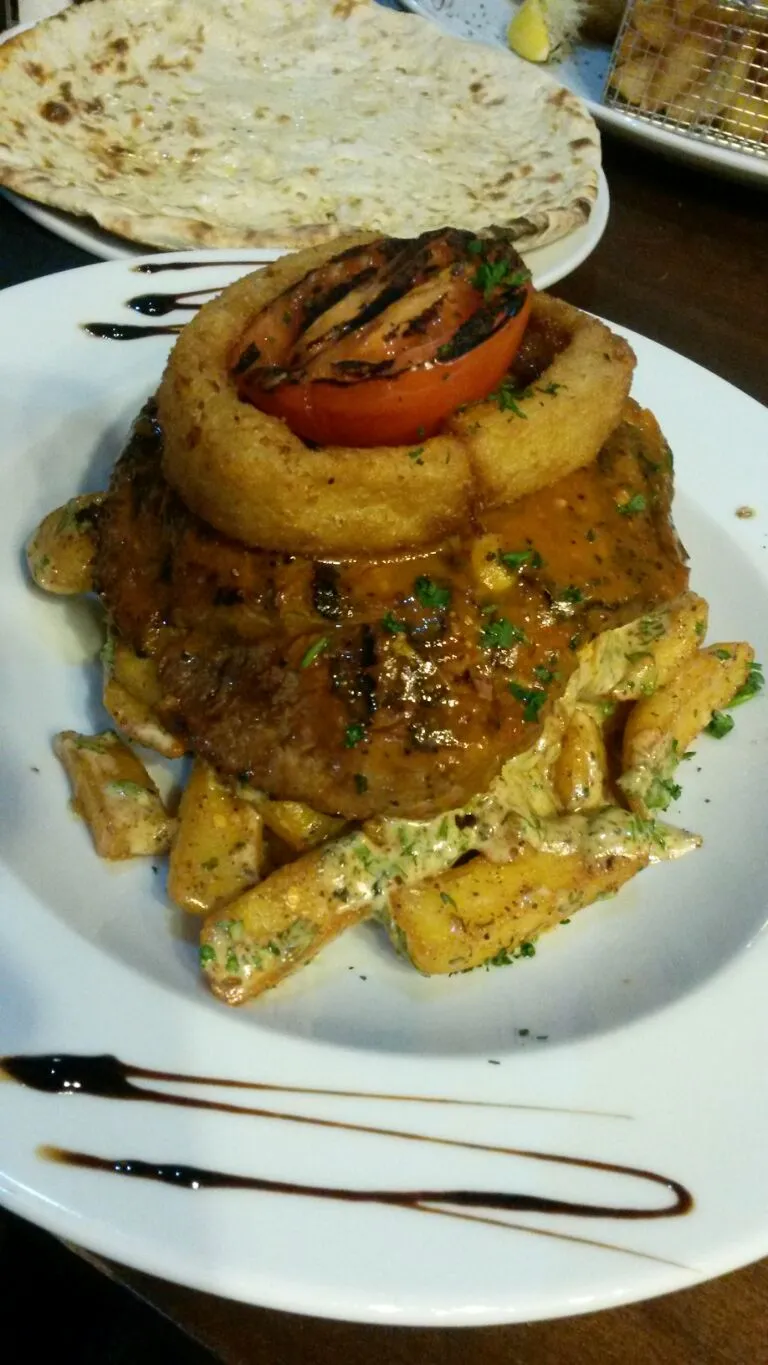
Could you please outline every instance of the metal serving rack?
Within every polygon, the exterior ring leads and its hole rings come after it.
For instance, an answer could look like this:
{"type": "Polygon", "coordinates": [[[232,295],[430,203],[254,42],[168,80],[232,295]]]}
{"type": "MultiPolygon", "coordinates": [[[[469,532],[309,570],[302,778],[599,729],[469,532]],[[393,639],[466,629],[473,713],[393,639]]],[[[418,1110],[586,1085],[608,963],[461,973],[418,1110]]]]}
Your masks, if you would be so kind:
{"type": "Polygon", "coordinates": [[[697,139],[768,159],[768,4],[763,0],[629,0],[611,57],[603,98],[605,106],[621,109],[655,125],[697,139]]]}

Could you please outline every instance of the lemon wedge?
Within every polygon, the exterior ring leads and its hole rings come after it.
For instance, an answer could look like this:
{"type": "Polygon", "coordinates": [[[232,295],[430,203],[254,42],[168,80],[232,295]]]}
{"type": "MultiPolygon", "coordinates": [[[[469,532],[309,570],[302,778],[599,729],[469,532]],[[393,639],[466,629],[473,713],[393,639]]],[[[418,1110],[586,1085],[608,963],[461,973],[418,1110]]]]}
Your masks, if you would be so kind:
{"type": "Polygon", "coordinates": [[[509,24],[507,32],[507,40],[510,48],[522,58],[535,63],[547,62],[552,52],[553,44],[547,19],[545,0],[525,0],[509,24]]]}

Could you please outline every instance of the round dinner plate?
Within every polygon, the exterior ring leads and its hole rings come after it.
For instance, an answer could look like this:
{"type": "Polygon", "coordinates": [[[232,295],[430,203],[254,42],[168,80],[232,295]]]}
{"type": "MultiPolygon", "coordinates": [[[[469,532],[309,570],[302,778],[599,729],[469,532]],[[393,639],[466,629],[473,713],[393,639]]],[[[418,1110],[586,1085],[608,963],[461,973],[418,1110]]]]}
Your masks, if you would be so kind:
{"type": "MultiPolygon", "coordinates": [[[[607,44],[582,41],[562,60],[546,68],[553,77],[585,101],[595,119],[604,126],[684,161],[705,166],[743,180],[768,181],[768,159],[717,144],[698,140],[674,131],[656,126],[624,110],[604,105],[602,99],[610,62],[611,50],[607,44]]],[[[457,36],[487,43],[508,50],[506,32],[513,13],[518,6],[515,0],[401,0],[402,7],[435,22],[445,30],[457,36]]],[[[511,53],[512,60],[522,60],[511,53]]]]}
{"type": "MultiPolygon", "coordinates": [[[[574,271],[595,249],[603,235],[608,220],[610,203],[607,181],[601,169],[599,177],[598,194],[588,221],[559,240],[523,253],[539,288],[548,288],[574,271]]],[[[51,209],[8,191],[0,191],[16,207],[40,225],[62,238],[104,260],[133,260],[146,253],[147,248],[102,230],[92,221],[51,209]]],[[[247,251],[248,258],[264,263],[278,258],[281,252],[269,250],[247,251]]]]}
{"type": "MultiPolygon", "coordinates": [[[[42,515],[77,492],[104,486],[134,415],[158,382],[173,337],[155,329],[185,321],[185,311],[143,320],[126,301],[150,290],[193,306],[249,267],[231,254],[188,253],[131,263],[116,262],[36,280],[0,296],[0,357],[5,378],[0,501],[0,1052],[7,1060],[0,1092],[0,1200],[54,1233],[131,1266],[199,1288],[275,1308],[364,1321],[455,1326],[530,1320],[594,1310],[688,1286],[768,1253],[768,1089],[763,1081],[768,1038],[767,702],[761,697],[735,712],[735,729],[720,743],[703,735],[680,777],[685,791],[669,817],[704,834],[700,852],[644,872],[616,898],[590,907],[510,966],[430,981],[400,962],[371,925],[351,930],[306,970],[254,1005],[233,1012],[213,999],[198,976],[194,923],[167,902],[160,863],[105,864],[68,806],[67,782],[50,749],[55,731],[103,729],[97,655],[102,636],[92,603],[48,598],[29,585],[21,547],[42,515]],[[82,328],[93,322],[150,329],[126,341],[97,339],[82,328]]],[[[768,413],[742,393],[649,340],[626,333],[637,352],[636,397],[656,412],[676,454],[676,522],[692,558],[692,585],[710,600],[712,640],[749,639],[764,659],[768,644],[768,413]]]]}

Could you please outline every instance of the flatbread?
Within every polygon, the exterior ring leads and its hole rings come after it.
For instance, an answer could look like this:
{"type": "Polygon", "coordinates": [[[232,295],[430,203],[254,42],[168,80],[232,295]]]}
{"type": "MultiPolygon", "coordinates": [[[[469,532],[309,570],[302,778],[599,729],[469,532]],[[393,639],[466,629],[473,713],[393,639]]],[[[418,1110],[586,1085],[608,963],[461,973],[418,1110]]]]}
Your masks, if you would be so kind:
{"type": "Polygon", "coordinates": [[[406,236],[450,224],[477,231],[493,223],[512,229],[522,249],[558,239],[587,220],[597,195],[600,154],[598,130],[583,104],[544,74],[506,52],[446,36],[425,19],[383,8],[371,0],[92,0],[57,15],[0,47],[0,183],[37,201],[94,219],[102,228],[156,247],[293,247],[318,244],[358,229],[406,236]]]}

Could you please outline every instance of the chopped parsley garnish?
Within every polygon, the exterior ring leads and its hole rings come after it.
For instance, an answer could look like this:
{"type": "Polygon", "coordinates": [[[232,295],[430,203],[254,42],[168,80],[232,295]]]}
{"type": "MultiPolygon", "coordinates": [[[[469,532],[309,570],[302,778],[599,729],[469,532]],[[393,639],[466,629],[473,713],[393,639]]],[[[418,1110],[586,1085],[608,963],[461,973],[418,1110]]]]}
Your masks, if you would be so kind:
{"type": "Polygon", "coordinates": [[[584,596],[580,589],[573,584],[559,591],[556,595],[556,600],[570,604],[577,604],[584,601],[584,596]]]}
{"type": "Polygon", "coordinates": [[[363,773],[354,773],[354,782],[356,790],[358,794],[364,794],[368,789],[368,780],[363,773]]]}
{"type": "Polygon", "coordinates": [[[670,779],[664,779],[660,777],[655,777],[646,796],[646,804],[649,809],[656,810],[665,810],[672,801],[678,800],[682,793],[682,787],[670,779]]]}
{"type": "Polygon", "coordinates": [[[239,962],[237,954],[231,949],[227,956],[226,963],[226,971],[231,974],[237,974],[239,971],[239,962]]]}
{"type": "Polygon", "coordinates": [[[381,623],[383,630],[392,635],[405,633],[407,629],[406,625],[398,620],[391,611],[387,611],[381,619],[381,623]]]}
{"type": "Polygon", "coordinates": [[[539,392],[550,396],[554,396],[558,393],[560,389],[567,386],[560,383],[551,382],[544,386],[539,386],[539,392]]]}
{"type": "Polygon", "coordinates": [[[527,942],[522,943],[519,951],[521,956],[526,957],[531,957],[535,955],[536,951],[534,943],[526,941],[527,942]]]}
{"type": "Polygon", "coordinates": [[[200,946],[199,954],[201,966],[204,966],[208,963],[215,961],[216,955],[214,948],[208,944],[204,944],[200,946]]]}
{"type": "Polygon", "coordinates": [[[354,748],[364,740],[366,736],[366,730],[364,725],[360,723],[352,723],[346,727],[344,738],[344,744],[346,748],[354,748]]]}
{"type": "Polygon", "coordinates": [[[695,632],[698,638],[703,638],[706,633],[706,627],[705,623],[701,621],[697,621],[695,625],[695,632]]]}
{"type": "Polygon", "coordinates": [[[713,651],[715,657],[722,661],[729,660],[733,657],[731,651],[724,648],[720,648],[713,651]]]}
{"type": "Polygon", "coordinates": [[[533,669],[534,676],[543,684],[548,684],[559,678],[559,674],[545,665],[536,665],[533,669]]]}
{"type": "Polygon", "coordinates": [[[454,909],[458,909],[455,901],[451,895],[444,891],[440,891],[440,898],[443,903],[449,905],[454,909]]]}
{"type": "Polygon", "coordinates": [[[414,586],[414,592],[419,602],[425,607],[443,610],[449,607],[451,600],[451,589],[447,587],[441,587],[430,578],[426,576],[421,576],[416,579],[414,586]]]}
{"type": "Polygon", "coordinates": [[[524,706],[523,719],[527,722],[537,722],[539,718],[539,713],[547,698],[547,693],[541,688],[528,688],[512,680],[508,685],[508,689],[512,696],[524,706]]]}
{"type": "Polygon", "coordinates": [[[589,528],[585,534],[586,540],[590,543],[594,543],[597,537],[596,532],[593,528],[589,528]]]}
{"type": "Polygon", "coordinates": [[[533,569],[542,568],[543,560],[539,552],[532,548],[522,551],[499,551],[498,556],[499,561],[508,569],[515,570],[525,565],[533,569]]]}
{"type": "Polygon", "coordinates": [[[765,681],[762,667],[757,661],[750,664],[747,679],[728,704],[734,706],[740,705],[749,700],[759,692],[764,687],[765,681]]]}
{"type": "Polygon", "coordinates": [[[641,493],[636,493],[625,502],[616,504],[617,510],[621,516],[630,517],[636,515],[645,511],[647,505],[645,496],[641,493]]]}
{"type": "Polygon", "coordinates": [[[529,395],[529,391],[520,391],[507,381],[503,381],[499,388],[489,394],[489,398],[496,401],[501,412],[508,411],[520,418],[527,420],[527,414],[519,407],[518,400],[529,395]]]}
{"type": "MultiPolygon", "coordinates": [[[[657,639],[664,635],[665,629],[662,621],[655,617],[648,616],[641,619],[639,629],[642,642],[646,643],[653,639],[657,639]]],[[[702,623],[697,623],[696,630],[696,634],[704,634],[705,628],[702,623]],[[700,624],[703,628],[699,631],[700,624]]]]}
{"type": "Polygon", "coordinates": [[[412,461],[420,465],[424,463],[421,457],[424,453],[425,447],[422,445],[408,451],[408,458],[412,461]]]}
{"type": "Polygon", "coordinates": [[[484,247],[484,243],[478,239],[474,239],[467,244],[467,250],[472,254],[477,255],[482,254],[484,247]]]}
{"type": "Polygon", "coordinates": [[[473,287],[482,293],[487,300],[497,287],[512,288],[526,283],[530,278],[530,274],[527,270],[513,269],[510,262],[506,260],[500,260],[495,262],[481,261],[478,265],[477,270],[472,280],[473,287]]]}
{"type": "Polygon", "coordinates": [[[488,959],[485,965],[491,967],[503,966],[512,964],[514,960],[514,956],[507,948],[502,948],[493,956],[488,959]]]}
{"type": "Polygon", "coordinates": [[[317,640],[307,649],[302,658],[299,667],[303,669],[308,667],[328,648],[329,642],[328,637],[322,637],[317,640]]]}
{"type": "Polygon", "coordinates": [[[706,732],[717,739],[721,739],[727,735],[734,727],[735,722],[732,717],[719,710],[714,710],[710,721],[706,727],[706,732]]]}
{"type": "Polygon", "coordinates": [[[482,648],[488,650],[496,648],[506,649],[517,643],[524,642],[526,638],[524,632],[516,625],[503,616],[497,616],[486,622],[480,633],[480,644],[482,648]]]}

